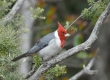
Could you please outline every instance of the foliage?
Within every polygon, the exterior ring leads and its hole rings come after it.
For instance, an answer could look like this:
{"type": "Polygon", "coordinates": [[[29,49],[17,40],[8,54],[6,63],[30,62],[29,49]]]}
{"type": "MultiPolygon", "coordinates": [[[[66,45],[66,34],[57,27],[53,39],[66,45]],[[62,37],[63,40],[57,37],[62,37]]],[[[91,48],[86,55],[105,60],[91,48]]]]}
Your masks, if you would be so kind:
{"type": "Polygon", "coordinates": [[[49,69],[44,75],[46,80],[53,80],[54,78],[55,77],[59,77],[57,76],[64,75],[66,72],[66,68],[65,70],[66,66],[59,66],[58,64],[54,67],[49,69]]]}
{"type": "Polygon", "coordinates": [[[11,2],[7,2],[6,0],[1,0],[0,3],[0,18],[1,20],[2,16],[5,16],[4,12],[8,11],[9,9],[8,8],[11,4],[11,2]]]}
{"type": "Polygon", "coordinates": [[[63,27],[66,28],[70,25],[70,22],[68,21],[66,21],[66,25],[63,27]]]}
{"type": "Polygon", "coordinates": [[[25,25],[23,23],[22,25],[24,17],[19,14],[16,14],[13,19],[6,24],[7,27],[12,26],[12,27],[16,32],[20,27],[21,25],[25,27],[25,25]]]}
{"type": "Polygon", "coordinates": [[[11,28],[13,27],[8,25],[6,26],[0,26],[0,63],[1,61],[0,66],[0,68],[1,72],[0,70],[1,74],[0,75],[3,75],[5,79],[6,80],[13,80],[11,79],[15,78],[19,80],[20,77],[18,78],[19,75],[15,75],[19,73],[16,72],[17,71],[15,70],[15,72],[13,71],[12,70],[12,69],[17,69],[15,68],[17,67],[17,63],[15,64],[12,63],[11,60],[14,56],[20,53],[19,44],[19,42],[18,31],[17,31],[13,28],[11,28]],[[12,77],[13,76],[15,77],[12,77]]]}
{"type": "Polygon", "coordinates": [[[8,25],[7,27],[0,26],[0,57],[4,56],[8,56],[10,53],[11,55],[19,52],[19,47],[18,49],[19,43],[15,43],[19,41],[19,39],[17,37],[17,31],[12,28],[10,28],[12,27],[8,25]]]}
{"type": "Polygon", "coordinates": [[[12,56],[12,55],[8,56],[4,56],[0,57],[0,80],[20,80],[20,76],[22,76],[18,73],[17,68],[18,64],[17,66],[18,63],[13,63],[11,62],[12,56]]]}
{"type": "MultiPolygon", "coordinates": [[[[64,25],[65,29],[69,27],[69,25],[71,25],[69,21],[66,21],[66,25],[65,26],[64,25]]],[[[78,30],[75,26],[71,26],[70,29],[76,31],[78,30]]]]}
{"type": "MultiPolygon", "coordinates": [[[[57,76],[64,75],[66,72],[66,66],[59,66],[58,63],[55,67],[51,68],[45,73],[44,72],[44,76],[46,80],[53,80],[54,77],[59,77],[57,76]]],[[[40,61],[42,61],[40,57],[38,56],[34,56],[34,62],[36,66],[37,69],[39,66],[40,66],[42,62],[40,61]]]]}
{"type": "Polygon", "coordinates": [[[93,23],[95,24],[95,23],[102,12],[105,8],[107,4],[108,4],[110,0],[100,0],[96,2],[94,1],[96,0],[88,0],[89,7],[90,6],[92,6],[90,10],[86,8],[82,11],[82,14],[85,19],[92,20],[93,23]],[[97,12],[96,13],[96,11],[97,11],[97,12]]]}
{"type": "Polygon", "coordinates": [[[35,64],[36,68],[37,68],[41,65],[42,61],[40,57],[38,56],[34,56],[33,59],[35,60],[33,60],[35,64]]]}
{"type": "Polygon", "coordinates": [[[0,80],[20,80],[20,76],[21,76],[17,71],[17,69],[18,63],[14,63],[10,60],[16,56],[20,53],[20,47],[19,49],[20,44],[19,39],[19,33],[20,33],[18,29],[21,24],[22,19],[21,16],[16,15],[14,18],[5,25],[2,24],[2,20],[5,16],[10,10],[9,8],[12,4],[15,1],[13,0],[9,0],[11,1],[5,0],[0,0],[0,80]]]}
{"type": "Polygon", "coordinates": [[[32,11],[32,19],[34,19],[35,21],[36,18],[41,19],[45,19],[46,17],[40,15],[44,12],[44,9],[39,7],[38,7],[35,9],[34,10],[31,6],[30,10],[32,11]]]}

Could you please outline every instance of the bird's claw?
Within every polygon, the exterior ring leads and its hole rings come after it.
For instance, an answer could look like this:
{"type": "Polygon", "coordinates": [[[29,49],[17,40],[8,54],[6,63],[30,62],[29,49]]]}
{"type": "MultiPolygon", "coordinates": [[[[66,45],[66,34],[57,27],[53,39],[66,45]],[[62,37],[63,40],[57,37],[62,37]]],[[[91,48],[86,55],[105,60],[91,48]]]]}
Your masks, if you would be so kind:
{"type": "Polygon", "coordinates": [[[47,62],[46,61],[42,61],[44,62],[42,63],[45,68],[47,66],[47,62]]]}

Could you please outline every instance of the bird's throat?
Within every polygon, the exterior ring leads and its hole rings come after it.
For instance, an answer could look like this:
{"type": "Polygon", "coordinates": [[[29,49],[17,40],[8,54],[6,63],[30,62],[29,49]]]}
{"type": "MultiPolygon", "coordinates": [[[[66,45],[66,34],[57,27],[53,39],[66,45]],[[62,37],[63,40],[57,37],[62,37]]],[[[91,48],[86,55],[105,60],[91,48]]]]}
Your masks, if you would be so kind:
{"type": "Polygon", "coordinates": [[[61,40],[61,46],[60,44],[61,48],[63,48],[65,44],[65,40],[61,40]]]}
{"type": "Polygon", "coordinates": [[[66,37],[62,35],[61,37],[60,35],[60,39],[61,43],[60,45],[62,49],[63,48],[65,44],[66,37]]]}

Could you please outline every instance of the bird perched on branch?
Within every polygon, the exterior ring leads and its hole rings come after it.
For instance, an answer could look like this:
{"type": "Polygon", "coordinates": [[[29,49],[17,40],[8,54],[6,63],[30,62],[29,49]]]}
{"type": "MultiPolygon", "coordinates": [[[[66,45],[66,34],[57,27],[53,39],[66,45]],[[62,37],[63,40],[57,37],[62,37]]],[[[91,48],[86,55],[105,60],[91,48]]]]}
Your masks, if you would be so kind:
{"type": "Polygon", "coordinates": [[[36,53],[37,54],[44,60],[42,61],[46,61],[50,59],[56,55],[61,51],[64,46],[65,42],[67,36],[69,36],[71,35],[67,33],[67,32],[62,25],[58,22],[58,29],[55,31],[46,35],[39,40],[30,50],[25,53],[24,53],[17,57],[12,60],[12,61],[16,61],[22,58],[29,56],[31,56],[36,53]]]}

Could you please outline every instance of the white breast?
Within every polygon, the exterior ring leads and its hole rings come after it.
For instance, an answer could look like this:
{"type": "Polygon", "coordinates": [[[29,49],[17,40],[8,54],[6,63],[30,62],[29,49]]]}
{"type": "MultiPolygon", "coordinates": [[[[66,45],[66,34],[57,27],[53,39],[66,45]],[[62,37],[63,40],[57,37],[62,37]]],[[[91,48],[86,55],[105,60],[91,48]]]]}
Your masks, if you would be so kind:
{"type": "Polygon", "coordinates": [[[62,49],[60,46],[60,42],[61,44],[60,40],[57,35],[58,35],[56,31],[55,34],[54,34],[56,38],[52,39],[49,44],[49,45],[42,49],[38,52],[38,55],[43,58],[44,61],[47,60],[51,59],[53,57],[59,53],[62,49]]]}

